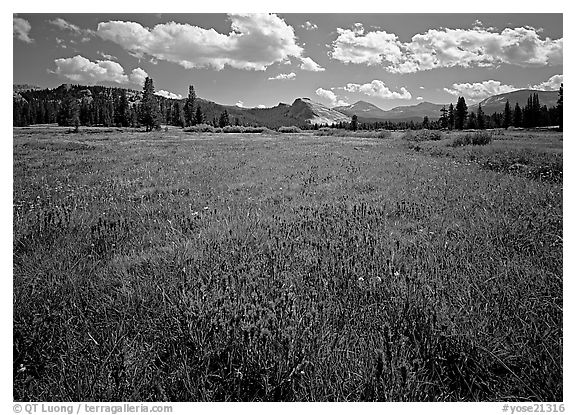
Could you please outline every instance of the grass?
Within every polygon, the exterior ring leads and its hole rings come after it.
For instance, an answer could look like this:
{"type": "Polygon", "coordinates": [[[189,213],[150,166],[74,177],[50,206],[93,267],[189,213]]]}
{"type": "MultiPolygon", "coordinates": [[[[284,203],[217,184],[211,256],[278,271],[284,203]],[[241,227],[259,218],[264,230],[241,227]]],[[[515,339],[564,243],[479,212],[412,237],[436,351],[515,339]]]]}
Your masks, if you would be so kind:
{"type": "MultiPolygon", "coordinates": [[[[562,401],[562,183],[485,168],[454,156],[434,157],[427,151],[411,151],[399,140],[334,137],[223,134],[193,135],[177,131],[145,133],[135,131],[68,134],[58,129],[14,129],[14,322],[13,394],[16,401],[251,401],[255,400],[314,401],[562,401]]],[[[464,151],[442,145],[442,150],[464,151]]]]}
{"type": "Polygon", "coordinates": [[[323,137],[327,136],[336,137],[345,137],[368,138],[385,138],[387,139],[392,137],[392,133],[388,130],[366,131],[367,130],[355,131],[342,129],[330,128],[321,128],[321,129],[314,131],[314,135],[323,137]]]}

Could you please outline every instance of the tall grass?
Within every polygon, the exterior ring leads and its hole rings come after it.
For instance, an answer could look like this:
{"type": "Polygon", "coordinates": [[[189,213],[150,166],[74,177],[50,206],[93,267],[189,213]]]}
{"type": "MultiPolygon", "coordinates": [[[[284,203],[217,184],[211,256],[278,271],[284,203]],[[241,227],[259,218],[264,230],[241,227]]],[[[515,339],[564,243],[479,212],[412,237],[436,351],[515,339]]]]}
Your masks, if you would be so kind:
{"type": "Polygon", "coordinates": [[[337,139],[296,141],[278,139],[230,142],[224,136],[209,140],[163,140],[160,132],[147,135],[125,133],[103,143],[88,135],[82,146],[71,146],[50,134],[36,139],[15,134],[14,148],[14,399],[43,401],[350,400],[432,401],[497,400],[562,401],[562,185],[453,164],[449,159],[410,154],[390,140],[372,142],[367,152],[337,139]]]}

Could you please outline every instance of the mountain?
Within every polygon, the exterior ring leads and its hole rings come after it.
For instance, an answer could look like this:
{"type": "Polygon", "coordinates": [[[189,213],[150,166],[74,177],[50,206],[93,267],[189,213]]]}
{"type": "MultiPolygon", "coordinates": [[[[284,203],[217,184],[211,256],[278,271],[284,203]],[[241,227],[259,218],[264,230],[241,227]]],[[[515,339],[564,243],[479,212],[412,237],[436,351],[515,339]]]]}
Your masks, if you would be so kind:
{"type": "Polygon", "coordinates": [[[345,106],[334,107],[333,109],[342,113],[349,116],[356,115],[361,118],[380,119],[386,119],[386,112],[375,105],[365,101],[359,101],[353,104],[345,106]]]}
{"type": "MultiPolygon", "coordinates": [[[[541,107],[545,105],[549,108],[557,105],[558,97],[558,91],[548,91],[525,89],[492,96],[487,98],[480,102],[484,113],[490,115],[496,112],[503,112],[507,100],[509,101],[512,111],[517,103],[522,107],[526,106],[528,98],[532,94],[537,93],[541,107]]],[[[478,107],[478,104],[469,105],[469,111],[476,111],[478,107]]]]}
{"type": "Polygon", "coordinates": [[[373,104],[363,101],[359,101],[349,106],[334,107],[334,109],[347,115],[357,115],[360,121],[422,121],[425,115],[431,120],[440,118],[440,110],[444,104],[436,104],[428,102],[423,102],[415,105],[403,106],[399,106],[386,111],[381,109],[373,104]]]}
{"type": "MultiPolygon", "coordinates": [[[[86,107],[85,111],[93,112],[94,116],[86,115],[85,119],[97,124],[104,122],[111,122],[122,91],[126,93],[130,105],[139,104],[143,92],[125,88],[63,84],[53,89],[40,89],[26,85],[14,85],[13,102],[18,104],[17,112],[22,112],[18,122],[14,121],[18,125],[55,122],[58,105],[67,95],[75,98],[86,107]],[[103,112],[109,112],[109,117],[105,116],[103,112]],[[91,111],[90,106],[95,107],[91,111]]],[[[217,123],[223,111],[227,110],[231,124],[238,123],[242,125],[263,126],[271,128],[277,128],[283,126],[293,126],[305,127],[314,124],[330,124],[340,122],[350,122],[350,117],[307,98],[298,98],[291,105],[282,103],[270,108],[247,108],[219,104],[202,98],[196,98],[196,105],[200,107],[206,123],[217,123]]],[[[179,100],[158,96],[156,98],[159,104],[162,124],[169,124],[174,118],[175,111],[183,108],[185,99],[179,100]]]]}
{"type": "Polygon", "coordinates": [[[334,109],[329,108],[322,104],[312,101],[308,98],[298,98],[292,104],[290,112],[292,116],[299,119],[303,119],[311,124],[329,124],[341,122],[348,122],[352,119],[350,117],[334,109]]]}

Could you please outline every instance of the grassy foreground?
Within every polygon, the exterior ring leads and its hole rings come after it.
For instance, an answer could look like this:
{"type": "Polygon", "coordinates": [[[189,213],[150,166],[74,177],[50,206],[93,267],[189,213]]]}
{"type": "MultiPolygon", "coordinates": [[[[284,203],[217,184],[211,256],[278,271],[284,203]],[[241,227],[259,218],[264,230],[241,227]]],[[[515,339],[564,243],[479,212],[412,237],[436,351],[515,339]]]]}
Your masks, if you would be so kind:
{"type": "Polygon", "coordinates": [[[468,153],[505,155],[524,144],[544,158],[550,143],[561,155],[562,143],[557,135],[547,136],[541,146],[538,137],[510,137],[520,144],[506,147],[504,136],[481,149],[452,149],[436,143],[413,150],[395,135],[388,139],[246,134],[197,135],[175,131],[148,133],[108,130],[69,134],[57,129],[14,129],[14,323],[14,400],[34,401],[361,400],[425,401],[486,400],[562,401],[562,179],[550,180],[475,163],[468,153]]]}

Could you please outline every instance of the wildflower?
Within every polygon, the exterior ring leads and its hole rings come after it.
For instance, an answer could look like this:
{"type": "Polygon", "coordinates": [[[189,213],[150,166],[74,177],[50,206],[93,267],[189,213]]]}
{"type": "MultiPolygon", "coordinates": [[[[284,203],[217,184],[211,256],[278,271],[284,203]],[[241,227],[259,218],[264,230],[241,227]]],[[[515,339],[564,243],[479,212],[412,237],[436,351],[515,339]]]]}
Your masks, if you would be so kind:
{"type": "Polygon", "coordinates": [[[364,280],[364,278],[363,277],[359,277],[358,280],[358,281],[363,282],[364,280]]]}
{"type": "Polygon", "coordinates": [[[399,271],[395,271],[394,274],[395,277],[399,277],[400,276],[400,272],[399,271]]]}

